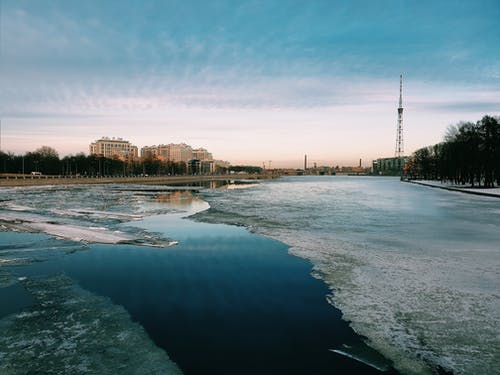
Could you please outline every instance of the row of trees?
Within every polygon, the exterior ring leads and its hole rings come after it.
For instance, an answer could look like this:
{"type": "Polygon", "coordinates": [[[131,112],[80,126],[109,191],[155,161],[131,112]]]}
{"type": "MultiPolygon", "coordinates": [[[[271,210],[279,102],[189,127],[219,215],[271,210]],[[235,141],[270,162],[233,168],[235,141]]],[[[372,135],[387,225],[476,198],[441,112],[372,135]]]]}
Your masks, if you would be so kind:
{"type": "MultiPolygon", "coordinates": [[[[11,153],[0,152],[0,173],[30,174],[32,172],[39,172],[45,175],[84,176],[121,176],[144,175],[181,175],[189,173],[199,173],[200,171],[189,167],[186,163],[180,162],[167,162],[152,158],[124,160],[117,158],[107,158],[94,155],[88,156],[82,153],[66,156],[60,159],[56,150],[48,146],[44,146],[32,152],[28,152],[22,155],[15,155],[11,153]]],[[[228,172],[224,168],[220,168],[215,171],[221,173],[228,172]]]]}
{"type": "Polygon", "coordinates": [[[482,185],[486,187],[492,187],[496,184],[500,186],[500,118],[485,116],[476,123],[464,122],[449,127],[442,143],[419,149],[414,153],[406,172],[408,178],[445,180],[460,184],[482,185]]]}

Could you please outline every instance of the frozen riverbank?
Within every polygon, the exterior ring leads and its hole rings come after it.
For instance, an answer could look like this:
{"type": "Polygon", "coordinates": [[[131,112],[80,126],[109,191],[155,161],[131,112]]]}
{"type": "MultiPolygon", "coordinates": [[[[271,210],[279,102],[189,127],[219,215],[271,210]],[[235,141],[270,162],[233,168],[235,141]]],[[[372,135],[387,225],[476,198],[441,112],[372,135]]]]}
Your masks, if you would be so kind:
{"type": "Polygon", "coordinates": [[[500,187],[492,188],[480,188],[464,185],[460,185],[454,184],[450,182],[445,182],[433,180],[407,180],[406,182],[412,183],[429,187],[437,188],[464,193],[500,198],[500,187]]]}

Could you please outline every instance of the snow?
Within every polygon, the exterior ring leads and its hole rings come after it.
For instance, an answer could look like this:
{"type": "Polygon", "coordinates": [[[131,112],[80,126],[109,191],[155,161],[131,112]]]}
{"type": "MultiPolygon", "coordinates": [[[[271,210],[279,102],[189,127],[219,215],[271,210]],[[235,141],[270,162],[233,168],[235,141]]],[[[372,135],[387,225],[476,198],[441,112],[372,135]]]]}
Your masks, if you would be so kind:
{"type": "Polygon", "coordinates": [[[492,196],[496,196],[500,197],[500,187],[490,188],[472,188],[470,184],[468,185],[460,185],[454,184],[450,182],[444,182],[433,180],[412,180],[410,182],[426,186],[442,188],[444,189],[468,193],[473,193],[479,195],[492,196]]]}

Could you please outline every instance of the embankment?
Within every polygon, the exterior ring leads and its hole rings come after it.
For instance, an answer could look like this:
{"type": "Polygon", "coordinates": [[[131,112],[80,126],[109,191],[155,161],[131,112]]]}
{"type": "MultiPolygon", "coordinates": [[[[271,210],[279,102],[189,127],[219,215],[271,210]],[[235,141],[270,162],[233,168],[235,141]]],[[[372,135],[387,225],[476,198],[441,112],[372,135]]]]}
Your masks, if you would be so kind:
{"type": "Polygon", "coordinates": [[[476,188],[468,186],[455,185],[439,181],[423,180],[403,180],[406,182],[434,188],[437,188],[451,191],[484,196],[500,198],[500,187],[492,188],[476,188]]]}
{"type": "Polygon", "coordinates": [[[247,174],[239,175],[215,175],[192,176],[161,176],[139,177],[82,177],[84,176],[74,177],[44,176],[26,176],[22,177],[10,176],[4,176],[0,178],[0,187],[25,186],[58,185],[93,184],[160,184],[164,185],[177,184],[194,183],[204,181],[236,180],[247,179],[266,179],[270,177],[263,175],[247,174]]]}

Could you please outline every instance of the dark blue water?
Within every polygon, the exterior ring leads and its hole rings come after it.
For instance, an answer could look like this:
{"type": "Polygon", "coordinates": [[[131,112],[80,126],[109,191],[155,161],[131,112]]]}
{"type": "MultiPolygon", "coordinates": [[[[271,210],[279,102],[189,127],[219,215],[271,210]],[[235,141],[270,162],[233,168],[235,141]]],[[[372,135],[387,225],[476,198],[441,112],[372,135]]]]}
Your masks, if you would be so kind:
{"type": "Polygon", "coordinates": [[[151,230],[163,232],[181,241],[178,246],[161,249],[120,245],[94,245],[87,251],[82,251],[56,259],[19,268],[17,273],[29,276],[62,272],[74,279],[85,289],[110,298],[115,303],[125,307],[135,321],[139,322],[158,346],[162,347],[186,374],[370,374],[379,372],[373,368],[330,351],[345,345],[363,345],[360,339],[341,318],[341,313],[326,302],[325,296],[330,292],[323,282],[310,276],[311,263],[287,254],[287,246],[280,242],[252,234],[242,228],[191,222],[174,215],[148,217],[141,225],[151,230]]]}

